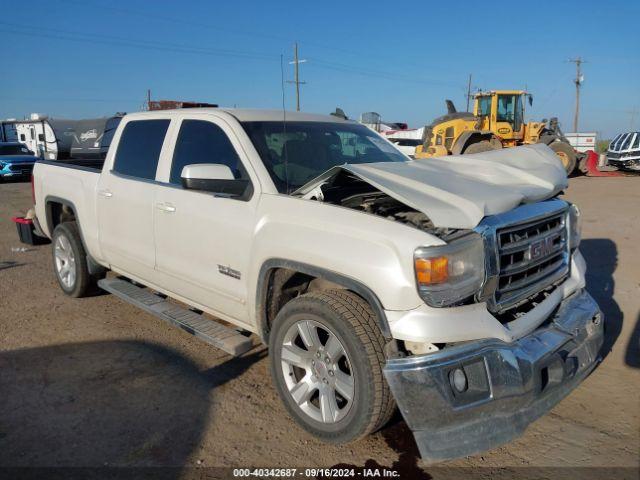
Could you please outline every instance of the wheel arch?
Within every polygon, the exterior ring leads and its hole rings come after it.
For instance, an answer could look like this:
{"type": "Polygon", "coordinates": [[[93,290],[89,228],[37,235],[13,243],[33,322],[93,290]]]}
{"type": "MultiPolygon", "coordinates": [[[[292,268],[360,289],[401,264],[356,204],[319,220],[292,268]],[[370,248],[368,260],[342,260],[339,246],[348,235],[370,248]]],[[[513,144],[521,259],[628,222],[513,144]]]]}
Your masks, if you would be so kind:
{"type": "Polygon", "coordinates": [[[71,218],[78,222],[78,228],[82,237],[81,225],[79,225],[76,205],[72,201],[55,196],[49,195],[45,197],[45,215],[46,213],[45,224],[51,236],[54,230],[57,225],[66,221],[71,221],[71,218]],[[67,219],[63,220],[65,214],[69,215],[69,211],[71,213],[71,217],[68,216],[67,219]]]}
{"type": "Polygon", "coordinates": [[[45,212],[46,216],[45,221],[50,236],[53,236],[53,231],[57,225],[66,221],[75,221],[77,226],[81,241],[86,252],[87,266],[90,274],[99,274],[107,270],[95,261],[88,252],[87,244],[84,237],[80,220],[79,221],[78,210],[73,202],[67,199],[51,195],[47,195],[44,200],[45,206],[45,212]],[[70,211],[73,216],[64,217],[70,211]]]}
{"type": "Polygon", "coordinates": [[[339,273],[319,267],[295,261],[279,258],[273,258],[264,262],[260,269],[257,283],[256,306],[257,331],[262,340],[267,343],[273,318],[269,316],[272,299],[272,291],[274,275],[277,271],[287,270],[292,274],[289,278],[298,275],[303,275],[313,280],[322,280],[353,292],[361,297],[369,304],[376,316],[378,325],[383,336],[388,339],[392,338],[384,309],[376,294],[368,287],[360,281],[339,273]]]}

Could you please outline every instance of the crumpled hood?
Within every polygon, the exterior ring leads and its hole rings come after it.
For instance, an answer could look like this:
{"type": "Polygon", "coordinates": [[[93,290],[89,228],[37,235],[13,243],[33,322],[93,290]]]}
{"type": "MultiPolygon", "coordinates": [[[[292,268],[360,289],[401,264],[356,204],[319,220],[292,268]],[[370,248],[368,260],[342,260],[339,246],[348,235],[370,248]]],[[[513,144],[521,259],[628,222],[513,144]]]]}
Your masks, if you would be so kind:
{"type": "Polygon", "coordinates": [[[428,216],[436,227],[459,228],[475,228],[485,216],[506,212],[523,203],[532,203],[554,197],[568,185],[566,173],[556,154],[546,145],[536,144],[476,154],[438,157],[401,162],[387,162],[363,164],[347,164],[334,167],[299,189],[297,193],[306,194],[342,170],[350,172],[385,193],[428,216]]]}

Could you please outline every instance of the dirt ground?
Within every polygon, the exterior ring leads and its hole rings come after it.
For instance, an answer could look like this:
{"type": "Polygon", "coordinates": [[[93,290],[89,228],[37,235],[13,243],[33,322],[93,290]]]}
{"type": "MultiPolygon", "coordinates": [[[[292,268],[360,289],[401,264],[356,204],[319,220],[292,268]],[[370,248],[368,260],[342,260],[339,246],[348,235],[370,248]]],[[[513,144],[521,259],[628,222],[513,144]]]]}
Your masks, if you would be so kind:
{"type": "MultiPolygon", "coordinates": [[[[447,478],[455,470],[422,466],[408,428],[398,415],[384,430],[348,446],[326,446],[308,435],[288,417],[271,382],[265,350],[260,346],[239,359],[230,356],[107,294],[85,299],[68,299],[57,286],[52,271],[50,245],[29,248],[25,253],[12,250],[20,245],[11,216],[26,212],[32,203],[29,183],[0,183],[0,466],[165,466],[290,467],[347,465],[394,468],[405,478],[447,478]]],[[[624,477],[637,478],[640,452],[640,177],[572,179],[566,196],[580,205],[584,216],[582,250],[588,262],[588,288],[605,312],[607,325],[606,358],[596,371],[550,413],[533,424],[521,438],[493,451],[447,463],[447,467],[482,467],[483,475],[508,478],[525,467],[555,467],[559,477],[571,467],[626,467],[624,477]]]]}

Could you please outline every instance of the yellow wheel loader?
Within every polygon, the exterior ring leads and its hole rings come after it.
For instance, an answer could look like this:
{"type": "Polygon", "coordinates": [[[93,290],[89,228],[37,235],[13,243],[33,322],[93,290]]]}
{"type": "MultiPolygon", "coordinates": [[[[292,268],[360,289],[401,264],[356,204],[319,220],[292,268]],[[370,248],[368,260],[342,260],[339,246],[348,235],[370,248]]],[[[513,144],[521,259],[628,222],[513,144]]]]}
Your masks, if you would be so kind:
{"type": "Polygon", "coordinates": [[[474,105],[473,112],[457,112],[452,101],[446,100],[448,113],[434,120],[432,124],[424,128],[423,144],[416,148],[415,158],[426,158],[434,156],[469,154],[526,144],[545,143],[558,155],[568,174],[574,170],[578,161],[578,155],[560,130],[557,118],[551,118],[550,122],[545,121],[524,123],[525,103],[532,105],[533,98],[529,93],[519,90],[497,90],[477,93],[474,97],[474,105]]]}

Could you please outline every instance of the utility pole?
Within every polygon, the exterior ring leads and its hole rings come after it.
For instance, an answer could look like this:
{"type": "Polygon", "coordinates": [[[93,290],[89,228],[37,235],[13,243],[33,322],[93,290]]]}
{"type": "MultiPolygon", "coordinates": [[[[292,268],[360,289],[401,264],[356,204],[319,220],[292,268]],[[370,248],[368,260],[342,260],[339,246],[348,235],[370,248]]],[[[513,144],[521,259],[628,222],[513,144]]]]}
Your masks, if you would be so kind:
{"type": "Polygon", "coordinates": [[[630,116],[630,130],[634,130],[635,120],[636,116],[640,113],[637,106],[634,106],[632,110],[627,112],[630,116]]]}
{"type": "Polygon", "coordinates": [[[147,111],[151,110],[150,109],[151,97],[151,91],[149,88],[147,91],[147,111]]]}
{"type": "Polygon", "coordinates": [[[573,127],[573,131],[577,133],[578,131],[579,110],[580,94],[580,87],[584,80],[584,77],[581,71],[581,65],[586,62],[580,57],[575,58],[568,61],[576,64],[576,77],[574,80],[576,87],[576,99],[574,119],[573,127]]]}
{"type": "Polygon", "coordinates": [[[466,98],[467,96],[466,112],[470,112],[469,111],[470,102],[471,92],[472,74],[469,74],[468,84],[467,93],[466,98]]]}
{"type": "Polygon", "coordinates": [[[299,74],[299,63],[304,63],[308,60],[300,60],[298,56],[298,46],[297,41],[294,45],[294,61],[288,63],[294,65],[294,81],[289,81],[286,83],[294,83],[296,87],[296,110],[300,112],[300,85],[307,83],[303,81],[300,81],[299,74]]]}

